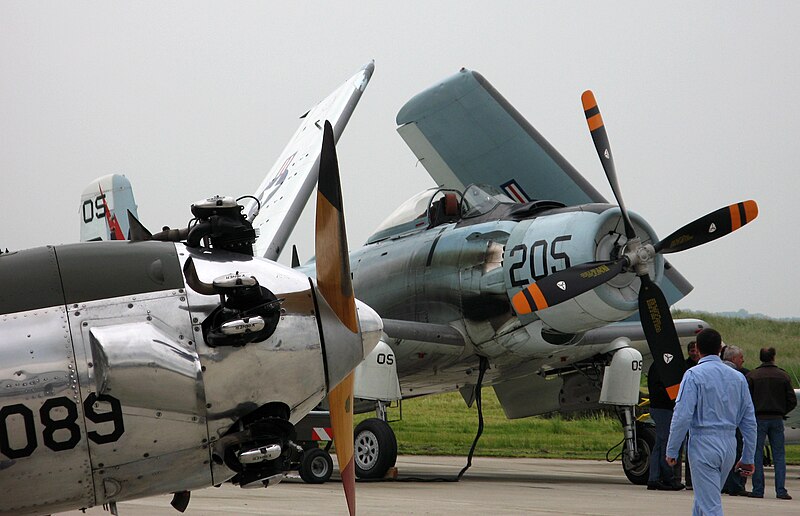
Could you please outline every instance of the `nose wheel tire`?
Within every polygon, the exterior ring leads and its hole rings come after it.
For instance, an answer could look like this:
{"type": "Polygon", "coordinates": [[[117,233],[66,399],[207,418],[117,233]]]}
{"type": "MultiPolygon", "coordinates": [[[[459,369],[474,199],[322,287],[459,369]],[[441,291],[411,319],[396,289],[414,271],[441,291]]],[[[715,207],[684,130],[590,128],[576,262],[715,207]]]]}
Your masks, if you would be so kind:
{"type": "Polygon", "coordinates": [[[331,456],[327,452],[320,448],[312,448],[304,451],[301,461],[299,471],[301,478],[305,483],[314,484],[321,484],[330,479],[333,471],[333,464],[331,456]]]}
{"type": "Polygon", "coordinates": [[[636,428],[637,444],[639,455],[636,460],[631,461],[626,454],[623,454],[622,463],[624,472],[629,481],[636,485],[646,485],[649,477],[649,466],[655,442],[655,428],[651,425],[645,425],[637,422],[636,428]]]}
{"type": "Polygon", "coordinates": [[[397,442],[393,430],[385,421],[377,418],[371,418],[361,422],[356,428],[354,434],[354,454],[356,474],[358,478],[369,479],[383,478],[389,469],[395,465],[397,456],[397,442]]]}

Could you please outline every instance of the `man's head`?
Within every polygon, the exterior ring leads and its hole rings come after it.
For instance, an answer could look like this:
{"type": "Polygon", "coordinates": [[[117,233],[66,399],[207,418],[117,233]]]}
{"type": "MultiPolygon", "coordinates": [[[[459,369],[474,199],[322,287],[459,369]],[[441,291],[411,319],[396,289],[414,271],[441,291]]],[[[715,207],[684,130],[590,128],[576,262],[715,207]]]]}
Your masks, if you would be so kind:
{"type": "Polygon", "coordinates": [[[734,364],[737,369],[741,369],[743,365],[744,359],[742,350],[737,346],[730,345],[725,347],[722,357],[722,359],[730,362],[734,364]]]}
{"type": "Polygon", "coordinates": [[[774,363],[776,354],[775,348],[772,347],[768,348],[761,348],[760,353],[760,359],[762,363],[774,363]]]}
{"type": "Polygon", "coordinates": [[[721,335],[714,329],[707,328],[701,331],[697,336],[696,343],[697,341],[697,348],[701,357],[712,355],[719,355],[722,341],[721,335]]]}
{"type": "Polygon", "coordinates": [[[690,358],[696,362],[700,359],[696,341],[692,341],[687,344],[687,351],[689,358],[690,358]]]}

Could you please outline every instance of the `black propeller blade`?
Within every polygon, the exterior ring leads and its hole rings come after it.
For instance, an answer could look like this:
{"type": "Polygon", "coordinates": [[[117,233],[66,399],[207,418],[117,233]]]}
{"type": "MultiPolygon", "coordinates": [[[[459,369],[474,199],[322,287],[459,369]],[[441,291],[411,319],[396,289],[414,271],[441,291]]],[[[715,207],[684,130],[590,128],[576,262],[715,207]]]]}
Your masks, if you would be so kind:
{"type": "Polygon", "coordinates": [[[512,304],[518,314],[525,314],[547,308],[568,300],[601,285],[618,275],[628,265],[628,261],[625,257],[615,261],[591,262],[580,264],[544,277],[531,284],[512,298],[512,304]]]}
{"type": "Polygon", "coordinates": [[[613,159],[607,134],[598,106],[592,91],[587,89],[582,95],[582,103],[587,121],[594,144],[610,185],[621,211],[627,238],[631,239],[635,237],[635,232],[624,204],[618,182],[613,159]]]}
{"type": "Polygon", "coordinates": [[[758,207],[755,201],[749,200],[718,209],[686,225],[660,241],[655,247],[656,252],[667,254],[686,250],[712,241],[733,232],[756,218],[758,214],[758,207]]]}
{"type": "Polygon", "coordinates": [[[675,399],[685,368],[681,346],[670,311],[668,303],[660,288],[646,275],[640,276],[641,284],[638,297],[639,311],[642,326],[654,361],[671,399],[675,399]]]}

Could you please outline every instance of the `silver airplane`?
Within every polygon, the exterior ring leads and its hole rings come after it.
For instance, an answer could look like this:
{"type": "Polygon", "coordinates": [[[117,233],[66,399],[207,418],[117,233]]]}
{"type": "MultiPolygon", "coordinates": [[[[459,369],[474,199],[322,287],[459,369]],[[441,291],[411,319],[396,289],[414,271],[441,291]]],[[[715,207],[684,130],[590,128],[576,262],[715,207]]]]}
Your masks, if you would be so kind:
{"type": "MultiPolygon", "coordinates": [[[[252,255],[258,217],[270,218],[277,226],[260,225],[267,245],[283,246],[275,228],[297,214],[279,202],[247,209],[232,198],[214,197],[192,205],[193,221],[188,228],[151,234],[131,215],[131,242],[92,242],[0,253],[0,489],[0,514],[41,514],[108,504],[114,514],[119,501],[174,492],[173,507],[185,511],[191,490],[231,482],[242,487],[266,487],[276,483],[303,458],[304,449],[295,443],[295,424],[326,396],[330,401],[346,498],[351,515],[355,510],[352,446],[352,371],[375,346],[383,332],[380,316],[352,296],[338,168],[334,145],[372,73],[371,63],[310,112],[288,147],[297,158],[281,158],[272,173],[284,176],[258,191],[259,197],[270,187],[305,188],[318,182],[316,243],[318,266],[316,281],[298,271],[252,255]]],[[[124,233],[100,181],[98,197],[89,191],[81,206],[84,224],[101,219],[107,229],[83,233],[83,239],[119,239],[124,233]]],[[[133,205],[132,193],[127,201],[118,196],[117,208],[133,205]]]]}
{"type": "MultiPolygon", "coordinates": [[[[356,428],[356,469],[359,477],[382,477],[395,462],[397,442],[386,420],[385,405],[390,400],[458,390],[469,406],[478,399],[481,385],[492,385],[508,418],[599,407],[597,402],[618,407],[624,431],[623,469],[632,482],[641,484],[647,481],[649,451],[654,441],[653,429],[635,421],[644,354],[652,356],[674,399],[685,367],[681,347],[708,324],[699,320],[673,321],[668,307],[691,290],[691,286],[662,256],[718,239],[755,219],[757,203],[747,200],[709,213],[660,240],[644,218],[627,210],[623,202],[605,129],[592,92],[584,92],[583,105],[593,140],[617,201],[610,205],[479,73],[463,70],[411,99],[397,114],[398,131],[439,186],[422,192],[401,205],[350,258],[355,294],[379,312],[384,324],[384,339],[356,371],[356,397],[376,407],[377,418],[367,419],[356,428]]],[[[313,261],[298,270],[313,274],[313,261]]]]}

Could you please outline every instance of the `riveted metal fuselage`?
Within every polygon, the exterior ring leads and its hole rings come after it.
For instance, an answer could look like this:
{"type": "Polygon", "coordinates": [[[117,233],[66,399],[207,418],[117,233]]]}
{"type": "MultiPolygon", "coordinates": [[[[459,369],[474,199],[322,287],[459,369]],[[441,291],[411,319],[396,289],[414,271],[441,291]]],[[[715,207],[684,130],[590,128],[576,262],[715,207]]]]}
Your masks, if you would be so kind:
{"type": "MultiPolygon", "coordinates": [[[[464,221],[414,230],[373,242],[351,253],[351,267],[356,295],[370,305],[384,318],[447,325],[457,328],[465,338],[466,346],[452,346],[396,340],[391,343],[397,358],[397,367],[404,396],[446,391],[474,382],[479,354],[489,357],[494,366],[487,374],[486,383],[490,384],[502,375],[504,379],[533,372],[552,364],[562,365],[594,356],[600,348],[590,345],[574,346],[585,332],[628,317],[635,312],[638,281],[633,275],[627,275],[555,307],[525,316],[517,316],[509,302],[513,295],[538,278],[579,263],[606,259],[623,238],[618,207],[597,204],[578,207],[549,209],[521,220],[511,220],[507,217],[472,222],[464,221]]],[[[633,214],[634,223],[648,239],[656,238],[651,228],[639,217],[633,214]]],[[[653,272],[656,281],[663,272],[663,262],[657,262],[653,272]]]]}
{"type": "Polygon", "coordinates": [[[187,248],[182,244],[151,242],[99,242],[40,248],[0,255],[0,490],[0,514],[48,513],[157,494],[188,490],[221,483],[235,474],[215,456],[215,445],[241,417],[269,404],[283,406],[291,423],[301,418],[323,398],[330,385],[364,358],[360,348],[325,360],[315,305],[315,292],[306,276],[272,262],[236,254],[187,248]],[[200,325],[219,304],[219,296],[202,295],[185,286],[181,267],[191,255],[200,278],[209,280],[236,271],[246,271],[282,299],[292,299],[283,306],[276,329],[267,339],[242,346],[207,346],[200,325]]]}

